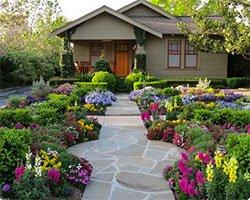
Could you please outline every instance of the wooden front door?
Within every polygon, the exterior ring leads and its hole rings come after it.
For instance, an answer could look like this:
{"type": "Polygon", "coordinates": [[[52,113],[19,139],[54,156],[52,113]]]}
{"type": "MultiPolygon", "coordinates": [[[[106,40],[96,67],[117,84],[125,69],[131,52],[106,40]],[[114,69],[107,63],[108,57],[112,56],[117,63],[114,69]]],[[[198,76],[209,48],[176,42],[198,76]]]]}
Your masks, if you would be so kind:
{"type": "Polygon", "coordinates": [[[128,43],[116,43],[115,48],[115,69],[116,75],[124,77],[128,75],[130,71],[129,64],[129,47],[128,43]]]}

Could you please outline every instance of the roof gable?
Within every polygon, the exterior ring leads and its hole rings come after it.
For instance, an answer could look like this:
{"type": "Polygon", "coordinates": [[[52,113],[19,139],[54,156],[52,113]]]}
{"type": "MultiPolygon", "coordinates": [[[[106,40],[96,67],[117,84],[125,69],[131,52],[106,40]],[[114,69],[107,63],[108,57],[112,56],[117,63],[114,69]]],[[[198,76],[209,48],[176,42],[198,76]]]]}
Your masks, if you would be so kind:
{"type": "Polygon", "coordinates": [[[145,0],[138,0],[126,6],[125,6],[118,10],[119,12],[129,16],[142,16],[147,17],[145,16],[152,17],[166,17],[166,18],[178,20],[178,18],[174,16],[169,14],[164,10],[159,7],[156,6],[145,0]]]}
{"type": "Polygon", "coordinates": [[[70,22],[63,26],[53,31],[50,35],[54,36],[57,35],[61,35],[66,31],[80,25],[86,21],[102,13],[106,12],[126,22],[144,30],[158,37],[162,38],[162,34],[151,28],[134,20],[133,19],[118,12],[106,6],[104,6],[86,15],[71,22],[70,22]]]}

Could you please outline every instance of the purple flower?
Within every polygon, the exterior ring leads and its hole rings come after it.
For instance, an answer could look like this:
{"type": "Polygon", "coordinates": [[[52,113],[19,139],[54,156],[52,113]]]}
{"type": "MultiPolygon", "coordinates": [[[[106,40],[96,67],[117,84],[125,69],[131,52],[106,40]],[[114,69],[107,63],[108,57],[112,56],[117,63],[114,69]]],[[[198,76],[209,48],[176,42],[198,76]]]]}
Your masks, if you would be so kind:
{"type": "Polygon", "coordinates": [[[187,164],[189,162],[189,158],[187,154],[184,152],[181,153],[181,157],[183,161],[183,162],[187,164]]]}
{"type": "Polygon", "coordinates": [[[35,123],[32,123],[30,126],[30,128],[34,130],[34,129],[38,129],[40,127],[39,124],[35,123]]]}
{"type": "Polygon", "coordinates": [[[20,129],[24,128],[24,127],[19,121],[15,126],[16,129],[20,129]]]}
{"type": "Polygon", "coordinates": [[[11,187],[9,184],[4,184],[2,188],[2,191],[5,192],[6,192],[10,191],[11,187]]]}
{"type": "Polygon", "coordinates": [[[87,95],[86,96],[84,100],[85,100],[85,103],[90,104],[100,105],[107,106],[112,105],[112,104],[116,99],[115,95],[112,92],[108,91],[104,92],[94,91],[96,92],[92,92],[87,95]]]}

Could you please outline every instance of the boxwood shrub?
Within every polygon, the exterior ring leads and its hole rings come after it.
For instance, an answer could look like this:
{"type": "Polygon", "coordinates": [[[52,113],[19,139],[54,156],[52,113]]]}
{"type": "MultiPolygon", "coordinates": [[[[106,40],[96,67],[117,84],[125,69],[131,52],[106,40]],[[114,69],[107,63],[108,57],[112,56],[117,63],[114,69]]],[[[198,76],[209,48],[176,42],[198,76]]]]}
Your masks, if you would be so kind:
{"type": "Polygon", "coordinates": [[[0,180],[0,185],[2,185],[4,181],[8,181],[9,182],[13,179],[15,167],[19,165],[21,161],[25,159],[25,155],[28,151],[28,149],[31,144],[31,134],[30,130],[26,129],[14,129],[2,128],[4,129],[0,129],[0,180]]]}
{"type": "Polygon", "coordinates": [[[105,82],[94,83],[90,82],[76,82],[75,85],[76,83],[77,87],[86,88],[84,89],[94,90],[98,88],[101,89],[108,89],[108,84],[105,82]]]}
{"type": "Polygon", "coordinates": [[[30,110],[26,108],[22,108],[18,109],[0,109],[0,126],[11,127],[13,127],[15,124],[19,122],[23,124],[24,125],[30,125],[28,124],[32,123],[32,115],[31,110],[30,110]]]}
{"type": "Polygon", "coordinates": [[[114,75],[106,71],[98,71],[100,72],[96,72],[92,79],[92,82],[95,83],[107,83],[107,87],[112,91],[114,91],[116,82],[116,79],[114,75]]]}

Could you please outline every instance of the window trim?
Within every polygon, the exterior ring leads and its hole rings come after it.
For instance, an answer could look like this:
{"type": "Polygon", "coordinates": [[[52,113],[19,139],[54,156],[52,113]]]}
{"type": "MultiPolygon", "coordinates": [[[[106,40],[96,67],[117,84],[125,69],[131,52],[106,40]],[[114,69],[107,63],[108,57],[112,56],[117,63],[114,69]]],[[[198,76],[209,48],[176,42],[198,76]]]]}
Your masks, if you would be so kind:
{"type": "Polygon", "coordinates": [[[168,54],[167,65],[168,68],[176,69],[180,69],[181,68],[181,64],[182,50],[182,41],[179,39],[170,39],[172,40],[168,40],[168,46],[167,50],[168,54]],[[170,55],[179,55],[179,66],[171,66],[169,65],[169,61],[170,55]],[[170,46],[172,47],[173,43],[175,43],[179,46],[177,46],[177,50],[172,50],[171,51],[170,46]]]}
{"type": "Polygon", "coordinates": [[[90,55],[89,59],[91,67],[94,67],[92,65],[92,61],[91,57],[94,56],[99,56],[100,57],[102,53],[103,49],[103,44],[100,42],[92,42],[90,43],[89,44],[89,55],[90,55]],[[92,49],[93,45],[99,45],[99,47],[100,51],[98,52],[93,52],[92,49]]]}
{"type": "Polygon", "coordinates": [[[187,40],[185,40],[184,51],[184,68],[187,69],[198,69],[198,53],[194,48],[193,50],[187,49],[188,45],[190,45],[189,41],[187,40]],[[187,58],[185,57],[188,55],[195,55],[196,57],[195,62],[196,60],[196,66],[187,66],[186,63],[187,58]]]}

